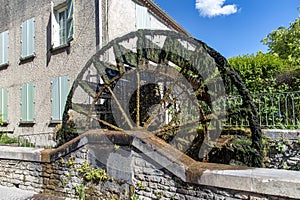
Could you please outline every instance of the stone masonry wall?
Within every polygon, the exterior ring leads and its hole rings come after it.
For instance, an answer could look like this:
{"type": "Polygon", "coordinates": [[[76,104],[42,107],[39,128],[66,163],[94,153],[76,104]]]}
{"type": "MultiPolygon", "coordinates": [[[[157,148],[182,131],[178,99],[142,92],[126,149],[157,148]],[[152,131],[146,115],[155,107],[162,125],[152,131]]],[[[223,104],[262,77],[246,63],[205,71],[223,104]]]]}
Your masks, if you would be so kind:
{"type": "Polygon", "coordinates": [[[12,160],[0,160],[0,180],[1,185],[11,187],[16,187],[22,189],[39,192],[43,191],[42,190],[42,185],[43,183],[41,175],[42,175],[42,167],[40,163],[32,162],[28,162],[12,160]]]}
{"type": "Polygon", "coordinates": [[[188,200],[205,200],[209,199],[220,200],[236,200],[240,199],[253,200],[287,200],[290,198],[284,198],[273,196],[269,196],[246,192],[239,191],[201,185],[190,184],[182,181],[173,175],[161,166],[160,166],[149,159],[146,159],[138,154],[134,154],[133,160],[134,164],[134,177],[135,193],[139,198],[139,200],[165,199],[188,200]]]}
{"type": "Polygon", "coordinates": [[[271,134],[267,135],[266,142],[265,153],[266,151],[266,158],[264,162],[266,168],[284,169],[300,171],[300,137],[299,139],[300,134],[299,132],[289,133],[284,133],[284,132],[280,134],[271,134]]]}
{"type": "MultiPolygon", "coordinates": [[[[4,186],[15,187],[26,190],[41,192],[58,196],[61,196],[73,198],[77,198],[76,188],[80,188],[84,183],[82,177],[78,175],[78,170],[87,159],[87,148],[81,148],[51,163],[45,163],[14,160],[8,160],[0,159],[0,184],[4,186]],[[75,164],[68,164],[71,160],[75,164]]],[[[122,199],[129,199],[130,185],[124,182],[118,181],[106,181],[99,184],[88,184],[84,185],[85,193],[89,199],[109,199],[113,198],[122,199]]]]}

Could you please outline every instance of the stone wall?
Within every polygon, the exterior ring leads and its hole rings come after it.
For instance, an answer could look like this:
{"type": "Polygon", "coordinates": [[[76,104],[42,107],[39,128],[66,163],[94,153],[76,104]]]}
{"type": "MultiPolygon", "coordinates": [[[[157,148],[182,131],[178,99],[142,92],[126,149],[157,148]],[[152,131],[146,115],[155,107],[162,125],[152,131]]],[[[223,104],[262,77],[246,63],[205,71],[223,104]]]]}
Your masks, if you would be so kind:
{"type": "Polygon", "coordinates": [[[266,155],[264,163],[267,168],[283,169],[294,170],[300,171],[300,130],[265,130],[266,142],[265,149],[266,155]]]}
{"type": "Polygon", "coordinates": [[[37,192],[41,192],[54,195],[75,198],[78,196],[78,192],[76,192],[76,188],[80,188],[83,184],[85,187],[85,194],[89,197],[94,197],[108,199],[112,198],[125,199],[129,197],[130,185],[125,182],[110,180],[101,182],[98,184],[84,183],[83,177],[79,175],[82,164],[88,160],[87,156],[88,148],[83,147],[53,162],[49,163],[15,160],[0,159],[0,179],[1,185],[11,187],[16,187],[24,190],[28,190],[37,192]],[[71,165],[70,163],[74,161],[71,165]]]}
{"type": "Polygon", "coordinates": [[[9,149],[0,147],[0,185],[11,186],[34,191],[74,198],[78,197],[80,189],[84,188],[84,192],[88,199],[129,199],[133,197],[146,200],[155,199],[247,199],[255,200],[270,199],[297,199],[300,195],[300,172],[281,170],[259,169],[197,162],[193,160],[149,133],[140,131],[132,132],[126,132],[93,131],[80,136],[59,148],[51,150],[33,150],[21,148],[9,149]],[[90,163],[97,168],[104,168],[109,177],[99,183],[84,181],[81,170],[84,163],[90,163]]]}
{"type": "Polygon", "coordinates": [[[236,199],[247,199],[264,200],[268,199],[285,200],[290,198],[267,195],[253,193],[227,189],[202,185],[198,185],[184,182],[172,174],[167,170],[150,160],[142,157],[138,154],[134,154],[134,161],[135,165],[134,170],[134,179],[135,191],[139,199],[147,200],[156,199],[170,199],[185,200],[212,199],[216,200],[227,199],[233,200],[236,199]]]}

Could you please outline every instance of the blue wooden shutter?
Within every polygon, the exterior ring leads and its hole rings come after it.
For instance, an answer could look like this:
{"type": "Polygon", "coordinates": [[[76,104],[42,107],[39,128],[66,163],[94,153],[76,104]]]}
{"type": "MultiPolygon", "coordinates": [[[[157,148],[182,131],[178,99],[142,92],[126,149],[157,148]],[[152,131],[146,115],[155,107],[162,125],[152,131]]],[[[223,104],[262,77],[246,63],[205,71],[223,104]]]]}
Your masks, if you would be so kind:
{"type": "Polygon", "coordinates": [[[147,8],[139,5],[136,5],[136,25],[137,29],[146,29],[151,27],[150,22],[150,16],[147,8]]]}
{"type": "Polygon", "coordinates": [[[59,101],[60,97],[59,92],[59,78],[57,77],[58,78],[53,78],[52,81],[52,118],[50,119],[55,120],[59,120],[60,116],[60,105],[59,101]]]}
{"type": "Polygon", "coordinates": [[[66,103],[68,94],[69,92],[69,80],[68,76],[65,76],[61,77],[61,94],[60,111],[60,119],[62,119],[62,117],[66,103]]]}
{"type": "Polygon", "coordinates": [[[56,18],[54,8],[54,4],[55,3],[51,2],[51,43],[52,47],[56,47],[60,45],[59,36],[59,25],[56,18]]]}
{"type": "Polygon", "coordinates": [[[32,83],[28,83],[27,86],[27,121],[34,121],[34,84],[32,83]]]}
{"type": "Polygon", "coordinates": [[[21,111],[22,113],[21,120],[27,122],[27,121],[31,122],[34,121],[34,84],[32,83],[22,84],[21,105],[21,111]]]}
{"type": "Polygon", "coordinates": [[[22,56],[23,58],[27,56],[33,55],[34,53],[34,18],[32,18],[22,23],[22,56]]]}
{"type": "Polygon", "coordinates": [[[62,120],[62,117],[64,110],[67,98],[69,91],[69,80],[68,76],[63,76],[61,77],[57,77],[52,79],[52,120],[62,120]]]}
{"type": "Polygon", "coordinates": [[[0,111],[1,117],[0,115],[2,123],[4,121],[3,116],[4,116],[3,113],[3,105],[4,107],[3,100],[3,90],[1,87],[0,92],[0,111]]]}
{"type": "Polygon", "coordinates": [[[3,33],[0,33],[0,64],[3,64],[4,62],[4,42],[3,39],[4,41],[3,33]]]}
{"type": "Polygon", "coordinates": [[[3,63],[8,63],[8,31],[7,31],[3,33],[3,62],[1,63],[5,64],[3,63]]]}
{"type": "Polygon", "coordinates": [[[22,52],[21,56],[24,57],[26,57],[28,55],[27,52],[27,21],[26,21],[22,23],[22,52]]]}
{"type": "Polygon", "coordinates": [[[0,33],[0,65],[3,64],[4,64],[8,63],[8,31],[0,33]]]}
{"type": "Polygon", "coordinates": [[[21,121],[27,121],[27,84],[23,84],[22,86],[21,93],[21,121]]]}
{"type": "Polygon", "coordinates": [[[7,104],[8,103],[7,98],[7,88],[4,88],[0,89],[0,110],[1,118],[2,122],[7,122],[8,117],[8,113],[7,104]]]}
{"type": "Polygon", "coordinates": [[[74,31],[74,1],[72,0],[67,0],[67,42],[69,42],[73,39],[74,31]]]}
{"type": "Polygon", "coordinates": [[[34,53],[34,18],[32,18],[28,20],[28,26],[27,24],[28,33],[27,40],[28,38],[27,42],[28,48],[27,55],[33,55],[34,53]]]}

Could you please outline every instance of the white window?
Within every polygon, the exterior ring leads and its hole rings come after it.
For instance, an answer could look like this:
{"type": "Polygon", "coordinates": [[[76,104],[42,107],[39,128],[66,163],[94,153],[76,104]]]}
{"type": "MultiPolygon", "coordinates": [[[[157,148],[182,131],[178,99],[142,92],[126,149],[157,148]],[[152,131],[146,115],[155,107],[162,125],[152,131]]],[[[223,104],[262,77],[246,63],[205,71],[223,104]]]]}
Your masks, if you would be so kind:
{"type": "Polygon", "coordinates": [[[150,15],[147,8],[136,4],[136,28],[139,29],[150,29],[151,27],[150,19],[150,15]]]}
{"type": "Polygon", "coordinates": [[[67,0],[64,4],[54,7],[54,3],[52,1],[51,4],[51,30],[52,34],[51,35],[51,39],[52,47],[55,48],[69,43],[73,38],[73,0],[67,0]]]}
{"type": "Polygon", "coordinates": [[[8,64],[8,31],[6,31],[1,33],[0,34],[0,65],[8,64]]]}
{"type": "Polygon", "coordinates": [[[32,18],[22,23],[22,41],[21,39],[22,45],[22,53],[21,57],[24,58],[35,55],[34,54],[34,18],[32,18]]]}

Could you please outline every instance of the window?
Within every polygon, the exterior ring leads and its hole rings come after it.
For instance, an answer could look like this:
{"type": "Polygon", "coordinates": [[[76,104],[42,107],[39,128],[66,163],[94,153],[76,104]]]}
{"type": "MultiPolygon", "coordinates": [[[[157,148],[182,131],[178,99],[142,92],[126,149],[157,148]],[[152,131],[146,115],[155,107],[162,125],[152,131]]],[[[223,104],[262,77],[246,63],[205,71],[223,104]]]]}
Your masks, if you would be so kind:
{"type": "Polygon", "coordinates": [[[32,18],[22,23],[22,53],[21,57],[24,58],[30,57],[34,55],[34,18],[32,18]]]}
{"type": "Polygon", "coordinates": [[[66,44],[70,42],[73,38],[73,0],[67,0],[64,4],[54,8],[54,4],[55,3],[51,2],[51,30],[52,34],[51,35],[51,39],[52,47],[54,48],[65,45],[66,44]]]}
{"type": "Polygon", "coordinates": [[[64,109],[69,91],[69,80],[68,76],[60,76],[62,77],[57,77],[52,79],[52,115],[51,120],[58,121],[62,120],[62,116],[64,111],[64,109]]]}
{"type": "Polygon", "coordinates": [[[8,31],[7,31],[0,33],[0,65],[3,65],[8,64],[8,31]]]}
{"type": "Polygon", "coordinates": [[[32,83],[22,84],[21,105],[21,110],[22,114],[21,119],[22,122],[33,122],[34,120],[34,84],[32,83]]]}
{"type": "Polygon", "coordinates": [[[151,27],[150,22],[150,16],[147,8],[139,5],[136,5],[136,28],[139,29],[146,29],[151,27]]]}
{"type": "Polygon", "coordinates": [[[8,113],[7,104],[8,103],[7,98],[7,88],[0,88],[0,113],[2,122],[7,122],[7,117],[8,113]]]}

